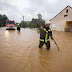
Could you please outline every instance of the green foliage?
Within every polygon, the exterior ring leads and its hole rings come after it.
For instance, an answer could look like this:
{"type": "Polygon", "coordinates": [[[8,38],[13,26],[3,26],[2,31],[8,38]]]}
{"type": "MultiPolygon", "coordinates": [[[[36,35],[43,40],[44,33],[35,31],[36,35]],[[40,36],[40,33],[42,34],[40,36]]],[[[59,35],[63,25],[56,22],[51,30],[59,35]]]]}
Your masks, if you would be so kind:
{"type": "Polygon", "coordinates": [[[34,28],[39,28],[41,26],[39,25],[44,26],[45,25],[45,21],[44,20],[36,19],[33,18],[31,22],[29,24],[30,29],[31,27],[34,28]]]}
{"type": "Polygon", "coordinates": [[[24,28],[29,27],[29,23],[26,21],[21,21],[20,26],[24,28]]]}
{"type": "Polygon", "coordinates": [[[33,29],[33,27],[30,27],[30,29],[33,29]]]}
{"type": "Polygon", "coordinates": [[[42,19],[42,15],[40,14],[36,15],[38,16],[38,19],[34,19],[34,17],[30,23],[29,22],[29,27],[32,28],[39,28],[41,26],[39,25],[44,26],[45,25],[45,21],[42,19]]]}
{"type": "Polygon", "coordinates": [[[34,19],[33,17],[32,21],[22,21],[20,22],[20,26],[24,28],[28,27],[32,29],[33,28],[39,28],[41,26],[39,25],[44,26],[45,25],[45,21],[42,19],[42,15],[40,14],[36,15],[38,16],[38,19],[34,19]]]}
{"type": "Polygon", "coordinates": [[[42,15],[40,14],[36,15],[39,17],[37,18],[41,20],[42,19],[42,15]]]}
{"type": "Polygon", "coordinates": [[[16,26],[18,26],[19,23],[16,22],[16,26]]]}
{"type": "Polygon", "coordinates": [[[8,17],[5,15],[1,15],[0,13],[0,27],[4,27],[6,23],[6,20],[8,20],[8,17]]]}

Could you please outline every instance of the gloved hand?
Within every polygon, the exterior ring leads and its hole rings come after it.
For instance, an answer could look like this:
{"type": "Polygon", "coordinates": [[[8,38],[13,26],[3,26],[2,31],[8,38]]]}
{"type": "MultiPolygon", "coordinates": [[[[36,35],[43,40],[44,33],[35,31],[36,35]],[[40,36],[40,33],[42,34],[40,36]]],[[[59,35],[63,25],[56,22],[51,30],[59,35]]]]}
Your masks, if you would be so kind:
{"type": "Polygon", "coordinates": [[[43,29],[42,25],[41,27],[40,25],[40,29],[43,29]]]}

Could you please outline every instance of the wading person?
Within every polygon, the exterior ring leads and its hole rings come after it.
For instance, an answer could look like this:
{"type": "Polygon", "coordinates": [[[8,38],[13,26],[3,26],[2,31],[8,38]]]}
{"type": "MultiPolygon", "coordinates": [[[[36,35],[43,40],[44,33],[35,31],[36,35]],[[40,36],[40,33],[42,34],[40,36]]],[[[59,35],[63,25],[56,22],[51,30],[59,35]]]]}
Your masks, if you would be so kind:
{"type": "Polygon", "coordinates": [[[17,25],[17,29],[20,33],[20,24],[17,25]]]}
{"type": "Polygon", "coordinates": [[[45,26],[43,28],[41,25],[39,30],[38,28],[38,33],[40,33],[40,38],[39,42],[40,40],[39,47],[39,48],[43,48],[41,47],[45,44],[48,50],[50,49],[50,44],[49,35],[53,41],[54,40],[52,36],[52,32],[49,26],[50,26],[50,21],[48,20],[45,21],[45,26]]]}

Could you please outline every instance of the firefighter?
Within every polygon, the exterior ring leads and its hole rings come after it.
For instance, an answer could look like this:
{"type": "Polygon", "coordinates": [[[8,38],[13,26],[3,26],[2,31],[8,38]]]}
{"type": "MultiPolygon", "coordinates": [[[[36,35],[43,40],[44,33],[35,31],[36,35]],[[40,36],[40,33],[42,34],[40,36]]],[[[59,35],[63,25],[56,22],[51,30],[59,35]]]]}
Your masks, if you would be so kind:
{"type": "Polygon", "coordinates": [[[50,21],[48,20],[45,21],[45,26],[44,27],[40,26],[40,30],[39,28],[37,32],[40,33],[40,38],[39,42],[40,40],[39,44],[39,48],[43,48],[41,47],[45,44],[48,50],[50,49],[50,44],[49,35],[53,41],[54,40],[52,34],[52,32],[49,26],[50,26],[50,21]]]}
{"type": "Polygon", "coordinates": [[[17,29],[20,33],[20,24],[17,25],[17,29]]]}

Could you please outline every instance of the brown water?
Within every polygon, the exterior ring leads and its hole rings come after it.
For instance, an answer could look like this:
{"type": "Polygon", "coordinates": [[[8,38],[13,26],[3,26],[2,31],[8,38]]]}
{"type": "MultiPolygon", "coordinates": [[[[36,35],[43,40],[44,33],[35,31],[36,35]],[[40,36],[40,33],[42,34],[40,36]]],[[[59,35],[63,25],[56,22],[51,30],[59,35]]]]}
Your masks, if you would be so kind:
{"type": "Polygon", "coordinates": [[[57,47],[56,46],[52,40],[51,41],[51,49],[48,51],[45,46],[45,44],[42,49],[40,49],[38,48],[39,42],[39,35],[36,30],[26,29],[21,29],[21,32],[17,32],[17,30],[13,31],[7,30],[4,29],[6,28],[0,28],[0,72],[72,72],[72,33],[66,32],[68,33],[64,32],[53,32],[53,34],[54,38],[59,46],[59,47],[61,51],[58,51],[57,47]]]}

